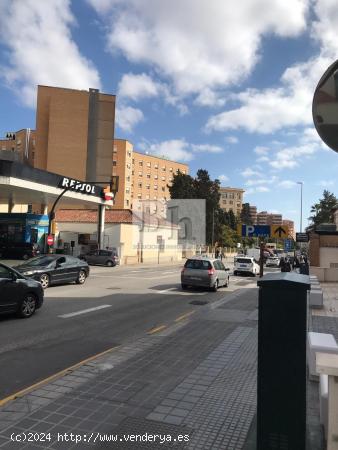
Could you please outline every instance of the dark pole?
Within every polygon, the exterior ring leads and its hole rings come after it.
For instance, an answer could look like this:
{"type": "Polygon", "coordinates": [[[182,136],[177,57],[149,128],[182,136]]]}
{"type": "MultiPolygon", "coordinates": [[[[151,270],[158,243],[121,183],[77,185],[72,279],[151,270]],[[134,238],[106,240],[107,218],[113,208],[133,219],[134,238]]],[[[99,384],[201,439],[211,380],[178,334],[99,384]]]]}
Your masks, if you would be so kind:
{"type": "MultiPolygon", "coordinates": [[[[69,188],[65,188],[57,198],[55,201],[49,214],[48,231],[48,235],[50,235],[51,231],[51,225],[53,218],[54,220],[55,215],[54,211],[57,204],[61,198],[65,193],[68,189],[69,188]]],[[[46,254],[48,249],[47,247],[47,243],[45,238],[45,252],[46,254]]]]}
{"type": "Polygon", "coordinates": [[[263,240],[260,244],[260,277],[264,276],[263,275],[264,270],[263,266],[264,260],[264,243],[263,240]]]}

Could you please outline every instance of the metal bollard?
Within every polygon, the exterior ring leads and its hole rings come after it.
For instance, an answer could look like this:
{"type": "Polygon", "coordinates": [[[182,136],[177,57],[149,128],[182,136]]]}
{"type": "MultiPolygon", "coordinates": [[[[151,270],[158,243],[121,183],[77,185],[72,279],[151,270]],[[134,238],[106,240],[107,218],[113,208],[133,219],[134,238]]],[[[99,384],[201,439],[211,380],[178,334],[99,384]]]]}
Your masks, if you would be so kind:
{"type": "Polygon", "coordinates": [[[305,450],[306,440],[306,348],[307,326],[307,291],[310,287],[309,276],[287,272],[283,273],[268,273],[257,282],[259,289],[258,359],[257,414],[257,450],[305,450]]]}

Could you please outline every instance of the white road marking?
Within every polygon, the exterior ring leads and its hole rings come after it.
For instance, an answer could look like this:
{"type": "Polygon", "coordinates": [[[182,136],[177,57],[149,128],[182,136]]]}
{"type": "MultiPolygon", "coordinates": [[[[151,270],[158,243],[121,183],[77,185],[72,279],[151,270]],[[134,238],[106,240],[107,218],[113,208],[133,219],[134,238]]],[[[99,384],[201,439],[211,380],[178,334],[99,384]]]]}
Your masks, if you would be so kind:
{"type": "Polygon", "coordinates": [[[75,312],[62,315],[60,315],[57,317],[64,318],[68,318],[88,313],[94,311],[100,310],[106,308],[113,306],[111,305],[101,305],[101,306],[90,308],[83,310],[82,310],[75,312]]]}
{"type": "Polygon", "coordinates": [[[205,293],[203,292],[193,292],[181,291],[174,287],[172,288],[167,288],[169,289],[154,291],[158,294],[167,294],[171,295],[175,294],[180,295],[186,295],[190,296],[193,295],[198,296],[205,295],[205,293]]]}

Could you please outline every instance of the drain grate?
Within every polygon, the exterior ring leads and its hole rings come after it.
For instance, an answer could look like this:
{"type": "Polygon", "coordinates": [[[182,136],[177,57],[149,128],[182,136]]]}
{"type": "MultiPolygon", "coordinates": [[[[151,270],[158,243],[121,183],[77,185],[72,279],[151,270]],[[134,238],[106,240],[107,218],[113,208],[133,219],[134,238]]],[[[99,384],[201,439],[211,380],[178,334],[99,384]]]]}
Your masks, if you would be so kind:
{"type": "Polygon", "coordinates": [[[209,303],[208,301],[204,300],[194,300],[190,302],[189,303],[189,304],[196,305],[205,305],[209,303]]]}

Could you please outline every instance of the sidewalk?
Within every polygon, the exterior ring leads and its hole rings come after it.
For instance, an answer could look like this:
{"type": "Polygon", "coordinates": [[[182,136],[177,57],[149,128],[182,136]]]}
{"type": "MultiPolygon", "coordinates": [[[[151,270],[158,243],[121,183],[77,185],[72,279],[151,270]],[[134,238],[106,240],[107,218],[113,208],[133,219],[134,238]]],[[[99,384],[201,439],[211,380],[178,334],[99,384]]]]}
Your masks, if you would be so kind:
{"type": "MultiPolygon", "coordinates": [[[[167,329],[122,346],[16,399],[0,407],[0,449],[80,449],[90,447],[118,449],[159,449],[176,448],[181,449],[244,450],[254,450],[256,401],[257,327],[257,296],[258,290],[254,288],[235,291],[215,303],[203,307],[197,312],[167,329]],[[24,439],[23,431],[33,442],[14,442],[9,439],[11,435],[24,439]],[[103,441],[109,436],[116,435],[117,442],[103,441]]],[[[322,450],[318,405],[318,384],[309,382],[308,397],[308,450],[322,450]]],[[[331,317],[315,316],[313,322],[314,331],[326,331],[331,325],[331,317]]],[[[338,331],[338,318],[334,317],[335,327],[338,331]]],[[[247,287],[256,281],[248,280],[247,287]]]]}

